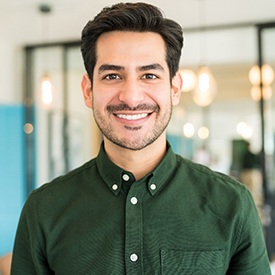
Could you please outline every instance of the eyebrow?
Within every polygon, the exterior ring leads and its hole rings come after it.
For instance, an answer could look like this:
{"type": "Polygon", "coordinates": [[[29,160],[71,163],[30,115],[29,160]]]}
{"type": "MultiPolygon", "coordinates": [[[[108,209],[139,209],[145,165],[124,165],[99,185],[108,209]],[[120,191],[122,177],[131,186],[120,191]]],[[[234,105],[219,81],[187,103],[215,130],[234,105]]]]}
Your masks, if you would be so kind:
{"type": "MultiPolygon", "coordinates": [[[[125,69],[125,68],[126,67],[117,65],[109,64],[104,64],[99,67],[98,72],[100,74],[104,72],[105,71],[111,70],[114,71],[121,71],[125,69]]],[[[164,71],[164,68],[158,63],[154,63],[152,64],[141,66],[139,66],[138,69],[140,71],[157,70],[164,71]]]]}
{"type": "Polygon", "coordinates": [[[164,71],[164,68],[158,63],[153,63],[155,64],[151,64],[143,66],[138,67],[139,70],[142,71],[153,70],[157,70],[164,71]]]}
{"type": "Polygon", "coordinates": [[[98,70],[98,72],[99,74],[105,71],[111,70],[116,71],[120,71],[125,69],[123,68],[125,67],[116,65],[108,64],[104,64],[100,66],[98,70]]]}

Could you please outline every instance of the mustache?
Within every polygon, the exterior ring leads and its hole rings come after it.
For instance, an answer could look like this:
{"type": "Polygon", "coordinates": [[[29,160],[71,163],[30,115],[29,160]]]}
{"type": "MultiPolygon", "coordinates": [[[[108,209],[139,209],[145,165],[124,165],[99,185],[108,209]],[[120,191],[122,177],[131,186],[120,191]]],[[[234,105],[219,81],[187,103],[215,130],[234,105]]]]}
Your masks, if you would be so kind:
{"type": "Polygon", "coordinates": [[[113,113],[113,112],[126,111],[147,111],[154,112],[154,111],[158,112],[159,110],[159,106],[155,104],[150,104],[142,103],[144,104],[140,104],[134,107],[130,107],[129,105],[125,104],[109,105],[106,107],[107,111],[113,113]]]}

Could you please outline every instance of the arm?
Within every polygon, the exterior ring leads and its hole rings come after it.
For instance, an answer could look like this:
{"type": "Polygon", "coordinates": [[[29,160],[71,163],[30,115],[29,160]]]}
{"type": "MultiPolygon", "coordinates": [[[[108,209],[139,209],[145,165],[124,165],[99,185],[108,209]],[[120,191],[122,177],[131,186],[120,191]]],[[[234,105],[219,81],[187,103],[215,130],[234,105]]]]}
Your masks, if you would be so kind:
{"type": "Polygon", "coordinates": [[[269,259],[268,258],[264,239],[263,235],[263,231],[257,210],[250,192],[245,188],[241,198],[242,200],[242,209],[240,214],[240,218],[238,230],[236,232],[236,237],[237,239],[235,251],[230,264],[227,274],[242,275],[255,275],[253,274],[271,275],[269,259]]]}
{"type": "Polygon", "coordinates": [[[54,274],[48,266],[44,251],[45,247],[42,247],[41,243],[43,243],[41,236],[41,233],[38,232],[37,225],[37,221],[35,209],[32,203],[31,197],[26,202],[26,203],[22,211],[17,231],[16,236],[14,247],[12,260],[11,275],[15,275],[54,274]]]}

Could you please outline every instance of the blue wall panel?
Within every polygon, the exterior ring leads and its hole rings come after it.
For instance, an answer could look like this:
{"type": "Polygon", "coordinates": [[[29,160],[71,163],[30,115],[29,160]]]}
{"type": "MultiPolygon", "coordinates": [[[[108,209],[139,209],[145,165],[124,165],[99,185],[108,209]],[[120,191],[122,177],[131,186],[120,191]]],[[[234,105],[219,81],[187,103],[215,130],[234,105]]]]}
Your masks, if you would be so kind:
{"type": "Polygon", "coordinates": [[[183,136],[167,134],[167,140],[168,140],[172,148],[175,153],[180,155],[184,157],[185,158],[192,159],[193,155],[193,151],[194,147],[193,144],[193,140],[188,138],[183,137],[183,136]]]}
{"type": "Polygon", "coordinates": [[[24,166],[24,143],[23,120],[24,111],[23,106],[0,106],[0,256],[3,254],[11,251],[13,247],[14,239],[19,217],[25,198],[24,166]]]}

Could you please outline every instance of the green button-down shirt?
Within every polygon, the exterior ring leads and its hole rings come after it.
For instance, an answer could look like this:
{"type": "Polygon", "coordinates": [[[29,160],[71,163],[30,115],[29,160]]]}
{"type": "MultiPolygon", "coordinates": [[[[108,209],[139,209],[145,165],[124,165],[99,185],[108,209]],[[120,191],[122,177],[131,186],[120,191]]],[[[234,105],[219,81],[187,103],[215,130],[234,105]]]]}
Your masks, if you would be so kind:
{"type": "Polygon", "coordinates": [[[22,212],[15,243],[12,267],[12,275],[52,274],[77,275],[100,274],[104,275],[141,274],[151,275],[156,274],[196,274],[231,274],[264,275],[271,274],[261,227],[256,209],[249,191],[242,185],[227,176],[216,173],[203,166],[193,163],[174,154],[168,144],[167,154],[159,165],[149,174],[141,180],[136,181],[131,173],[118,167],[109,160],[102,146],[98,157],[75,170],[32,192],[27,201],[22,212]],[[125,183],[131,183],[128,193],[123,187],[125,183]]]}

